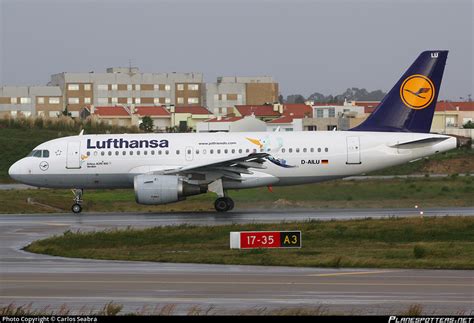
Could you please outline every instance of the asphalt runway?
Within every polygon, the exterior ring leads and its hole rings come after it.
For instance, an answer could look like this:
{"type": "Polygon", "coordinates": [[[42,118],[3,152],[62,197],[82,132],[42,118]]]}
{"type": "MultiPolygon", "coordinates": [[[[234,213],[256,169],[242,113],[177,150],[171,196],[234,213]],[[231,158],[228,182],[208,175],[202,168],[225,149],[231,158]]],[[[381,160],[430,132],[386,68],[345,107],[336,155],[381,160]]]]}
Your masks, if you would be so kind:
{"type": "MultiPolygon", "coordinates": [[[[232,212],[227,214],[205,213],[168,213],[164,214],[136,213],[104,213],[100,214],[84,213],[79,216],[64,214],[12,215],[0,215],[0,304],[5,305],[12,303],[20,305],[32,303],[34,308],[58,308],[64,304],[77,311],[96,309],[111,301],[124,305],[123,312],[140,311],[149,314],[156,313],[166,304],[176,304],[175,314],[186,314],[194,305],[205,311],[211,307],[211,313],[257,313],[261,310],[285,307],[319,307],[324,311],[337,314],[397,314],[407,310],[410,305],[421,304],[425,313],[446,314],[474,314],[474,271],[464,270],[346,269],[336,269],[178,264],[72,259],[27,253],[21,250],[29,242],[69,230],[99,230],[129,226],[142,227],[188,223],[210,225],[233,223],[266,222],[318,219],[324,220],[372,217],[407,216],[420,216],[417,209],[326,210],[293,210],[232,212]]],[[[424,210],[424,216],[474,215],[474,208],[437,208],[424,210]]]]}

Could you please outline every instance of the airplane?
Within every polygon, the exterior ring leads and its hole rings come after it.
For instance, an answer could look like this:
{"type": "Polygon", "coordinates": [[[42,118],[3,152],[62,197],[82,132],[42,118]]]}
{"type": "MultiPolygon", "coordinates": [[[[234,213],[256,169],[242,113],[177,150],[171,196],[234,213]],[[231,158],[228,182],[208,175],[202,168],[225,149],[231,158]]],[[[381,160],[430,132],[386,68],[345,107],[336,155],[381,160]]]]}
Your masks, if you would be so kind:
{"type": "Polygon", "coordinates": [[[458,144],[456,138],[445,135],[430,133],[431,125],[448,53],[446,50],[429,50],[421,53],[368,118],[359,125],[347,131],[254,132],[228,133],[178,133],[124,134],[78,135],[51,140],[39,145],[26,157],[13,164],[9,170],[9,175],[16,181],[34,186],[52,188],[72,188],[74,195],[74,202],[70,210],[75,213],[81,213],[84,189],[101,189],[134,188],[136,203],[151,205],[167,204],[184,200],[188,196],[212,192],[217,195],[214,206],[219,213],[234,209],[234,203],[227,190],[305,184],[338,179],[398,165],[456,148],[458,144]]]}

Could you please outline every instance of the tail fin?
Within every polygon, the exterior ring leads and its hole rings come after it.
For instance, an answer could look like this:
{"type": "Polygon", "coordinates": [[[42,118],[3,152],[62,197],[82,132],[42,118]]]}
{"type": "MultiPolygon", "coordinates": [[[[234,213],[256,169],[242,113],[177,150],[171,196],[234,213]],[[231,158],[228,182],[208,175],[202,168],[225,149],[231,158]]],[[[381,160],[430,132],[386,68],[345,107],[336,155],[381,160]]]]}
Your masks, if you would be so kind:
{"type": "Polygon", "coordinates": [[[421,53],[415,61],[390,91],[384,98],[375,110],[365,121],[358,126],[349,130],[356,131],[408,132],[415,132],[426,133],[430,132],[431,125],[447,57],[448,51],[426,51],[421,53]]]}

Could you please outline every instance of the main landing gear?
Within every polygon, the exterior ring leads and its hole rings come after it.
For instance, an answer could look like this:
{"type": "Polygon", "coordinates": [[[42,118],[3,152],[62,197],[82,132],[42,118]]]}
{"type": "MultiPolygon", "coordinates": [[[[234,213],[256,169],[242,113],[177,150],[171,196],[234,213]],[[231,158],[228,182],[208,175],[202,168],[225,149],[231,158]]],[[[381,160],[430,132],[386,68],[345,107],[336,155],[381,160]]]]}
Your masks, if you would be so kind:
{"type": "Polygon", "coordinates": [[[73,189],[72,191],[74,195],[74,203],[71,208],[72,212],[77,214],[81,212],[82,211],[82,207],[81,205],[83,201],[82,198],[83,193],[83,189],[73,189]]]}
{"type": "Polygon", "coordinates": [[[234,202],[231,198],[227,197],[220,197],[215,201],[214,206],[217,212],[225,212],[233,209],[234,207],[234,202]]]}
{"type": "Polygon", "coordinates": [[[208,191],[211,192],[216,193],[218,197],[215,201],[214,206],[217,212],[225,212],[233,209],[234,207],[234,202],[231,198],[226,196],[228,194],[224,190],[223,186],[222,179],[219,178],[208,185],[208,191]]]}

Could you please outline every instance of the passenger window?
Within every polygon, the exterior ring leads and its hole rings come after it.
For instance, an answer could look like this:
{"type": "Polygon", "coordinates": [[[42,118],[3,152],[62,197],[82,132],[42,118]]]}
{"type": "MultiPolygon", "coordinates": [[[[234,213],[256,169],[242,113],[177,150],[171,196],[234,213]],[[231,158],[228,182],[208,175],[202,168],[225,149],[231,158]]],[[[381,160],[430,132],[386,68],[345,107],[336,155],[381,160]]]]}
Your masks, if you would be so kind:
{"type": "Polygon", "coordinates": [[[123,151],[122,154],[123,155],[125,156],[126,155],[126,151],[123,151]]]}
{"type": "Polygon", "coordinates": [[[296,153],[299,153],[300,151],[300,149],[298,148],[296,148],[296,153]]]}
{"type": "Polygon", "coordinates": [[[224,152],[226,155],[228,153],[228,149],[225,149],[224,152]]]}
{"type": "Polygon", "coordinates": [[[161,155],[162,153],[162,151],[160,150],[158,150],[158,155],[161,155]]]}
{"type": "Polygon", "coordinates": [[[242,153],[242,149],[240,149],[238,151],[240,155],[242,153]]]}
{"type": "Polygon", "coordinates": [[[168,149],[167,151],[166,149],[165,154],[168,155],[169,153],[168,149]]]}
{"type": "Polygon", "coordinates": [[[145,149],[144,154],[145,155],[149,154],[148,153],[145,149]]]}
{"type": "Polygon", "coordinates": [[[176,150],[176,155],[179,155],[180,153],[180,151],[178,150],[176,150]]]}
{"type": "Polygon", "coordinates": [[[328,152],[328,148],[325,148],[325,152],[328,152]]]}
{"type": "Polygon", "coordinates": [[[119,151],[115,151],[115,155],[118,156],[119,155],[119,151]]]}
{"type": "Polygon", "coordinates": [[[232,149],[232,154],[235,154],[235,149],[232,149]]]}
{"type": "Polygon", "coordinates": [[[136,151],[138,152],[135,154],[140,155],[140,151],[136,151]]]}
{"type": "Polygon", "coordinates": [[[129,151],[131,152],[128,154],[133,155],[133,151],[129,151]]]}
{"type": "Polygon", "coordinates": [[[217,154],[220,154],[221,152],[221,150],[219,148],[217,151],[217,154]]]}
{"type": "Polygon", "coordinates": [[[47,150],[43,150],[43,158],[48,158],[49,156],[49,151],[47,150]]]}
{"type": "Polygon", "coordinates": [[[284,148],[282,148],[281,151],[283,153],[285,153],[286,149],[284,148]]]}
{"type": "Polygon", "coordinates": [[[94,151],[94,156],[97,156],[98,154],[98,152],[96,151],[94,151]]]}
{"type": "Polygon", "coordinates": [[[190,155],[191,154],[191,150],[187,150],[187,154],[190,155]]]}
{"type": "Polygon", "coordinates": [[[307,148],[303,148],[303,152],[306,153],[307,152],[307,148]]]}
{"type": "Polygon", "coordinates": [[[103,152],[102,150],[101,155],[104,156],[105,154],[104,150],[103,152]]]}
{"type": "Polygon", "coordinates": [[[311,152],[313,153],[314,152],[314,148],[311,148],[310,151],[311,152]]]}
{"type": "Polygon", "coordinates": [[[197,149],[196,152],[196,154],[199,154],[199,149],[197,149]]]}
{"type": "Polygon", "coordinates": [[[210,154],[213,154],[214,152],[214,150],[212,148],[210,151],[210,154]]]}
{"type": "Polygon", "coordinates": [[[91,154],[89,150],[86,154],[88,156],[92,155],[91,154]]]}
{"type": "Polygon", "coordinates": [[[292,148],[289,148],[289,153],[292,153],[292,148]]]}
{"type": "Polygon", "coordinates": [[[155,151],[152,150],[151,153],[151,155],[155,155],[155,151]]]}
{"type": "Polygon", "coordinates": [[[203,149],[203,154],[206,154],[207,153],[206,149],[203,149]]]}
{"type": "Polygon", "coordinates": [[[318,148],[318,152],[321,152],[321,148],[318,148]]]}
{"type": "Polygon", "coordinates": [[[248,149],[246,149],[246,153],[249,153],[251,151],[248,149]]]}
{"type": "Polygon", "coordinates": [[[109,151],[108,154],[110,157],[112,155],[112,151],[109,151]]]}

